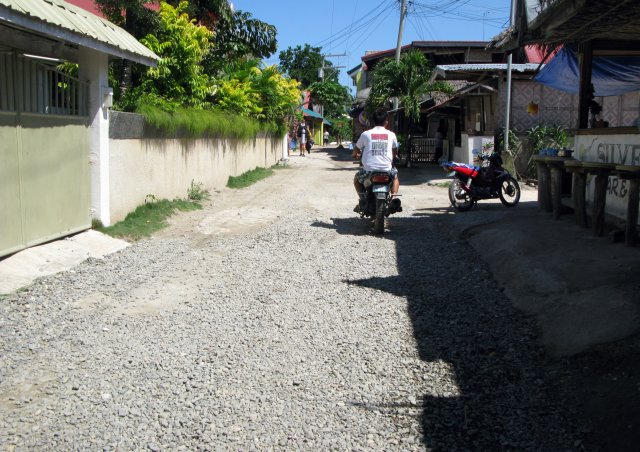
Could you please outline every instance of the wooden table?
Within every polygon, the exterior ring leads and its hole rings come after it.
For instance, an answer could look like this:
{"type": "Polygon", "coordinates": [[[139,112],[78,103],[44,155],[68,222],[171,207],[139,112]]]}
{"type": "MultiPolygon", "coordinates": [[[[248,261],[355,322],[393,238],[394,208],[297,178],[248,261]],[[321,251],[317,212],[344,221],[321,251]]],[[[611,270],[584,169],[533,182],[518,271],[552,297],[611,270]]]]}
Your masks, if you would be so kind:
{"type": "Polygon", "coordinates": [[[640,182],[640,166],[622,165],[616,165],[613,173],[617,175],[622,179],[629,180],[630,184],[628,195],[625,230],[625,242],[627,246],[634,246],[637,241],[637,226],[639,206],[640,196],[639,192],[640,182]]]}

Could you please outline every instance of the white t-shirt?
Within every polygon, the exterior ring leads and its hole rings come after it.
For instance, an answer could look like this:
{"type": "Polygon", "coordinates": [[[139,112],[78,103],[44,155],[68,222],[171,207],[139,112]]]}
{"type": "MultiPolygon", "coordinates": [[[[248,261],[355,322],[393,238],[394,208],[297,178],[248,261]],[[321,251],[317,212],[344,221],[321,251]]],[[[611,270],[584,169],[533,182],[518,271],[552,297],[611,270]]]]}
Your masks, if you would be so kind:
{"type": "Polygon", "coordinates": [[[362,163],[364,171],[388,170],[392,168],[393,150],[398,147],[398,143],[395,133],[381,126],[377,126],[372,129],[363,132],[355,145],[362,151],[362,163]]]}

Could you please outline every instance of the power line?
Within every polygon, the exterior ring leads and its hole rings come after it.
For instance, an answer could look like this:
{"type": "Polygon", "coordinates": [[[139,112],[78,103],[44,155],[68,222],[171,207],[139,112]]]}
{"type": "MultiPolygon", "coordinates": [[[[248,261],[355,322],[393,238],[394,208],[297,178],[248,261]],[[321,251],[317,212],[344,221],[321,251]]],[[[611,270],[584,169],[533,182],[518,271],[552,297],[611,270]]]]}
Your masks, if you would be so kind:
{"type": "MultiPolygon", "coordinates": [[[[350,35],[349,35],[346,40],[344,53],[347,54],[347,66],[350,66],[350,56],[348,52],[347,51],[349,43],[350,35]]],[[[350,28],[352,27],[355,20],[356,15],[358,6],[358,0],[356,0],[352,17],[351,24],[349,27],[350,28]]]]}
{"type": "Polygon", "coordinates": [[[387,15],[382,15],[377,17],[375,22],[368,34],[363,37],[358,43],[354,45],[355,48],[359,48],[373,33],[377,31],[377,26],[375,26],[379,21],[381,25],[388,17],[392,12],[393,11],[387,11],[387,15]]]}
{"type": "Polygon", "coordinates": [[[346,27],[336,32],[337,33],[316,43],[316,46],[323,46],[325,43],[340,39],[342,43],[344,39],[348,39],[348,36],[365,28],[373,21],[374,21],[379,17],[378,12],[382,7],[388,6],[390,0],[383,0],[373,9],[356,21],[349,27],[346,27]]]}
{"type": "Polygon", "coordinates": [[[488,10],[505,15],[502,18],[498,17],[490,19],[485,19],[485,23],[490,23],[501,24],[507,15],[504,9],[481,7],[470,3],[470,0],[445,0],[447,1],[432,4],[428,3],[415,1],[411,2],[412,8],[412,15],[418,17],[428,17],[430,18],[441,17],[467,21],[479,21],[483,19],[483,14],[488,10]],[[474,8],[478,12],[473,12],[474,8]]]}
{"type": "Polygon", "coordinates": [[[335,0],[332,0],[332,6],[331,21],[330,34],[333,35],[333,29],[335,10],[335,0]]]}
{"type": "MultiPolygon", "coordinates": [[[[351,29],[353,26],[355,19],[358,6],[358,0],[356,0],[353,14],[351,23],[349,27],[351,29]]],[[[348,43],[349,43],[350,35],[348,35],[347,40],[345,46],[345,53],[347,53],[348,43]]]]}
{"type": "MultiPolygon", "coordinates": [[[[393,13],[393,9],[385,7],[379,12],[375,15],[366,22],[364,22],[352,29],[353,33],[349,33],[358,37],[356,43],[350,46],[354,48],[359,48],[370,36],[383,27],[385,20],[393,13]]],[[[389,0],[392,2],[395,0],[389,0]]]]}

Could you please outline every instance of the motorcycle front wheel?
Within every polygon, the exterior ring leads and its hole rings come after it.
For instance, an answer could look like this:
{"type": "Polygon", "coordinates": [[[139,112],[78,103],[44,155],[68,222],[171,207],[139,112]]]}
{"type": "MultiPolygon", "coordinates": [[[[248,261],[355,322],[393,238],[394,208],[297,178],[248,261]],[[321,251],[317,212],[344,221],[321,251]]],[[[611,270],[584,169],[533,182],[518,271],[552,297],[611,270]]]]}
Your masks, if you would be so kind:
{"type": "Polygon", "coordinates": [[[382,235],[384,231],[385,206],[385,199],[376,199],[375,210],[375,214],[373,228],[373,233],[376,235],[382,235]]]}
{"type": "Polygon", "coordinates": [[[521,192],[519,185],[515,179],[511,175],[500,182],[499,193],[499,197],[503,205],[507,207],[514,207],[518,203],[520,198],[521,192]]]}
{"type": "Polygon", "coordinates": [[[448,193],[451,204],[459,211],[468,211],[473,205],[473,200],[469,194],[461,187],[461,181],[455,176],[449,187],[448,193]]]}

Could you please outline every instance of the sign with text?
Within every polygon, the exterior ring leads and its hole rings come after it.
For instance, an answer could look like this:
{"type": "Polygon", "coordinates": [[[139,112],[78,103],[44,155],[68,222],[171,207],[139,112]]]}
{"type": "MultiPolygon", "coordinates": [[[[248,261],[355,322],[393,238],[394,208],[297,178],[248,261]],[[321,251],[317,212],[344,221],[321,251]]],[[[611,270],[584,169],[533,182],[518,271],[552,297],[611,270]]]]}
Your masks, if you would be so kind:
{"type": "MultiPolygon", "coordinates": [[[[640,166],[640,134],[621,134],[619,135],[577,135],[574,140],[575,152],[574,157],[579,160],[584,161],[619,164],[621,165],[640,166]]],[[[627,200],[629,182],[616,176],[610,176],[608,181],[606,207],[606,213],[613,215],[622,219],[626,218],[627,200]]],[[[593,198],[594,177],[590,175],[587,179],[587,201],[591,202],[593,198]]]]}

